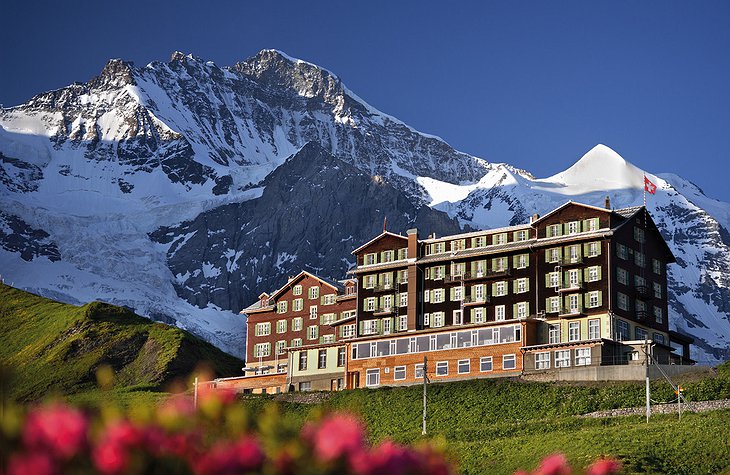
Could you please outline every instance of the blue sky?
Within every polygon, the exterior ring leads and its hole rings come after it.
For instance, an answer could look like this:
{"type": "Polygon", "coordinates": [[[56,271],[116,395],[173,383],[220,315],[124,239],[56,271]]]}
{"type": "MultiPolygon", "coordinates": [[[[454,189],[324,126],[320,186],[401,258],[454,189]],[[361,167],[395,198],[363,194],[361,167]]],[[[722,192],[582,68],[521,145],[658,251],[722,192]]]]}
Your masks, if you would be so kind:
{"type": "Polygon", "coordinates": [[[88,79],[99,73],[107,59],[118,57],[143,65],[153,60],[167,60],[176,49],[228,66],[265,48],[274,48],[332,70],[365,101],[422,131],[441,136],[455,148],[495,162],[506,162],[545,178],[568,167],[596,143],[604,143],[641,168],[654,173],[674,172],[696,183],[710,196],[730,202],[728,174],[730,119],[730,2],[612,1],[560,1],[448,2],[373,1],[363,2],[253,2],[232,0],[201,2],[101,2],[97,1],[31,2],[3,1],[0,58],[0,103],[11,107],[38,93],[88,79]]]}

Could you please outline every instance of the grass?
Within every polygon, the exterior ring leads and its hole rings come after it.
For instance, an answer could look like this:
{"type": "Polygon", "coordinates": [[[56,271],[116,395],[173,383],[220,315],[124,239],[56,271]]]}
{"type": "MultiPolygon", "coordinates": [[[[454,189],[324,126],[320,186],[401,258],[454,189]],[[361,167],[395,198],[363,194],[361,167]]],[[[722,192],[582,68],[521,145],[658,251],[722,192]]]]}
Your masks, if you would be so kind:
{"type": "Polygon", "coordinates": [[[177,378],[184,378],[195,370],[200,363],[207,362],[213,374],[228,375],[239,372],[243,362],[182,330],[143,318],[124,308],[100,302],[93,302],[80,307],[56,302],[0,284],[0,361],[4,367],[3,390],[11,399],[19,401],[32,401],[52,395],[76,395],[79,400],[109,397],[97,389],[97,369],[109,366],[114,370],[114,392],[121,401],[153,400],[157,398],[156,394],[177,378]]]}

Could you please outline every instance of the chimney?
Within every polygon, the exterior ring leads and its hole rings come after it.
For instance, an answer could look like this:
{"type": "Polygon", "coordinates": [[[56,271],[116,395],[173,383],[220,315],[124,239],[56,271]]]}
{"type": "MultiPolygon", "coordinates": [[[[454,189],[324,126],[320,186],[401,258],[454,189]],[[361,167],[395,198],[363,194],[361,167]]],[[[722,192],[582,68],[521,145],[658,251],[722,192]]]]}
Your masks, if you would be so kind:
{"type": "Polygon", "coordinates": [[[540,215],[537,213],[536,213],[532,215],[530,219],[530,224],[531,224],[536,221],[540,218],[540,215]]]}
{"type": "Polygon", "coordinates": [[[610,198],[608,195],[605,197],[605,201],[604,205],[605,209],[610,210],[611,210],[611,203],[610,198]]]}
{"type": "Polygon", "coordinates": [[[406,232],[408,240],[407,257],[410,258],[417,258],[418,240],[418,232],[416,228],[407,230],[406,232]]]}

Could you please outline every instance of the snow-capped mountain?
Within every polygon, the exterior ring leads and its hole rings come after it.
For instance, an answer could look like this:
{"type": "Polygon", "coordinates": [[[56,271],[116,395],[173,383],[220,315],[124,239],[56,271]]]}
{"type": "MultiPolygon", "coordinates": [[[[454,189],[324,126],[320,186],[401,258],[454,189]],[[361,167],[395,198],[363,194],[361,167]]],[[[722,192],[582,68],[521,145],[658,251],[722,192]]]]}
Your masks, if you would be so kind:
{"type": "MultiPolygon", "coordinates": [[[[544,213],[569,199],[599,205],[608,193],[616,207],[640,204],[644,173],[607,147],[598,145],[568,170],[542,180],[508,165],[490,163],[457,151],[437,137],[424,134],[373,108],[345,87],[337,76],[319,67],[270,49],[240,63],[224,67],[176,52],[168,63],[154,62],[140,69],[120,60],[109,61],[98,78],[37,96],[21,106],[0,110],[0,273],[7,283],[68,302],[100,299],[128,306],[145,315],[189,329],[233,354],[242,355],[244,324],[237,312],[262,292],[276,287],[303,268],[331,278],[342,278],[353,261],[349,251],[377,233],[387,215],[390,230],[401,231],[413,226],[443,235],[468,227],[493,227],[526,221],[533,212],[544,213]]],[[[648,175],[660,188],[647,204],[679,261],[671,272],[672,326],[698,339],[696,358],[709,361],[730,357],[730,274],[730,205],[708,198],[694,185],[674,175],[648,175]]]]}

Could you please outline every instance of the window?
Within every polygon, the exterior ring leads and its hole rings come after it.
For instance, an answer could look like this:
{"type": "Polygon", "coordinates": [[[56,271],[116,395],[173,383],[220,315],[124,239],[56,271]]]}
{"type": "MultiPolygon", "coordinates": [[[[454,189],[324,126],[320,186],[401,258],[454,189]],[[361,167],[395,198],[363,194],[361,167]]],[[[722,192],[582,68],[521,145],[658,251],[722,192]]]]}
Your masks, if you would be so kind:
{"type": "Polygon", "coordinates": [[[472,323],[482,323],[485,321],[484,314],[484,310],[486,310],[482,307],[478,307],[480,308],[476,308],[472,309],[472,323]]]}
{"type": "Polygon", "coordinates": [[[547,279],[547,283],[549,288],[556,288],[560,286],[560,273],[558,272],[551,272],[547,274],[548,278],[547,279]]]}
{"type": "Polygon", "coordinates": [[[495,306],[495,321],[503,321],[506,319],[505,310],[506,306],[504,305],[497,305],[499,306],[495,306]]]}
{"type": "Polygon", "coordinates": [[[628,249],[625,245],[621,244],[617,244],[616,247],[617,257],[621,259],[626,260],[628,259],[628,249]]]}
{"type": "Polygon", "coordinates": [[[343,325],[341,328],[341,337],[344,338],[350,338],[355,336],[355,324],[351,324],[347,325],[343,325]]]}
{"type": "Polygon", "coordinates": [[[658,299],[662,299],[662,295],[663,295],[662,291],[662,287],[660,283],[655,282],[654,281],[653,286],[654,297],[658,299]]]}
{"type": "Polygon", "coordinates": [[[403,292],[399,294],[399,306],[402,307],[407,307],[408,303],[408,294],[407,292],[403,292]]]}
{"type": "Polygon", "coordinates": [[[380,385],[380,369],[366,369],[366,386],[370,387],[380,385]]]}
{"type": "Polygon", "coordinates": [[[496,296],[503,296],[507,295],[507,282],[505,281],[500,281],[493,284],[494,286],[494,290],[493,295],[496,296]]]}
{"type": "Polygon", "coordinates": [[[402,249],[398,249],[398,260],[403,260],[408,258],[408,249],[406,248],[400,248],[402,249]]]}
{"type": "Polygon", "coordinates": [[[302,339],[300,338],[296,338],[291,340],[291,347],[301,347],[302,345],[302,339]]]}
{"type": "Polygon", "coordinates": [[[460,251],[464,249],[465,249],[465,240],[461,239],[459,240],[454,240],[450,242],[451,251],[453,252],[460,251]]]}
{"type": "Polygon", "coordinates": [[[635,265],[636,265],[640,267],[645,267],[645,255],[642,253],[637,251],[634,253],[634,257],[635,265]]]}
{"type": "Polygon", "coordinates": [[[319,290],[320,290],[319,286],[312,286],[314,287],[310,287],[308,291],[309,299],[315,299],[319,298],[319,290]]]}
{"type": "Polygon", "coordinates": [[[479,236],[472,238],[472,247],[477,248],[486,246],[486,236],[479,236]]]}
{"type": "Polygon", "coordinates": [[[458,374],[465,374],[470,372],[470,359],[464,359],[462,360],[458,360],[457,370],[458,374]]]}
{"type": "Polygon", "coordinates": [[[566,350],[559,350],[555,351],[555,367],[557,368],[566,367],[570,367],[570,349],[566,350]]]}
{"type": "Polygon", "coordinates": [[[560,255],[561,253],[559,248],[554,248],[546,250],[546,259],[548,263],[557,263],[560,259],[560,255]]]}
{"type": "Polygon", "coordinates": [[[434,312],[433,315],[433,327],[440,327],[444,326],[444,312],[434,312]]]}
{"type": "Polygon", "coordinates": [[[527,318],[528,314],[528,303],[526,302],[521,302],[516,304],[516,308],[517,312],[516,318],[523,319],[527,318]]]}
{"type": "Polygon", "coordinates": [[[395,253],[393,250],[387,250],[382,252],[382,261],[380,262],[386,263],[394,261],[395,253]]]}
{"type": "Polygon", "coordinates": [[[424,313],[423,318],[423,323],[424,327],[428,327],[430,324],[430,314],[428,313],[424,313]]]}
{"type": "Polygon", "coordinates": [[[528,235],[526,230],[519,230],[521,231],[516,231],[514,234],[514,240],[517,241],[523,241],[527,240],[528,235]]]}
{"type": "Polygon", "coordinates": [[[310,319],[316,319],[318,315],[318,309],[316,305],[310,306],[309,313],[310,319]]]}
{"type": "Polygon", "coordinates": [[[406,315],[402,315],[400,316],[399,317],[399,331],[404,331],[408,329],[408,316],[406,315]]]}
{"type": "Polygon", "coordinates": [[[658,343],[663,344],[665,344],[665,338],[663,334],[658,333],[654,332],[656,333],[653,333],[653,340],[658,343]]]}
{"type": "Polygon", "coordinates": [[[432,245],[432,254],[436,254],[445,252],[446,250],[445,242],[438,242],[433,244],[432,245]]]}
{"type": "Polygon", "coordinates": [[[364,310],[370,312],[376,311],[375,310],[376,302],[376,298],[374,297],[369,297],[364,299],[364,310]]]}
{"type": "Polygon", "coordinates": [[[616,272],[617,280],[620,284],[627,285],[628,285],[629,277],[628,271],[622,268],[618,267],[617,266],[616,272]]]}
{"type": "Polygon", "coordinates": [[[587,244],[587,256],[590,257],[595,257],[599,255],[600,251],[600,243],[598,242],[592,242],[587,244]]]}
{"type": "Polygon", "coordinates": [[[325,349],[320,349],[318,352],[318,369],[325,369],[327,365],[327,350],[325,349]]]}
{"type": "Polygon", "coordinates": [[[600,291],[592,291],[588,293],[588,307],[591,308],[595,308],[600,306],[600,291]]]}
{"type": "Polygon", "coordinates": [[[334,313],[326,313],[328,314],[323,314],[321,317],[321,323],[327,325],[329,325],[336,321],[336,314],[334,313]]]}
{"type": "Polygon", "coordinates": [[[567,248],[568,250],[569,262],[572,263],[576,263],[581,262],[581,260],[580,245],[572,245],[567,248]]]}
{"type": "Polygon", "coordinates": [[[576,221],[574,221],[568,223],[568,234],[576,234],[580,232],[580,222],[576,221]]]}
{"type": "Polygon", "coordinates": [[[323,305],[331,305],[335,304],[336,300],[336,294],[328,294],[323,297],[323,305]]]}
{"type": "Polygon", "coordinates": [[[591,348],[579,348],[575,350],[575,365],[578,366],[591,365],[591,348]]]}
{"type": "Polygon", "coordinates": [[[293,295],[297,296],[302,294],[302,285],[295,285],[293,288],[293,295]]]}
{"type": "Polygon", "coordinates": [[[661,274],[662,272],[662,268],[663,266],[661,261],[657,259],[653,259],[652,261],[652,265],[653,271],[655,274],[661,274]]]}
{"type": "Polygon", "coordinates": [[[628,322],[620,319],[616,321],[616,340],[621,341],[626,341],[630,339],[629,326],[628,322]]]}
{"type": "Polygon", "coordinates": [[[646,280],[642,277],[638,275],[635,275],[634,280],[635,286],[638,287],[645,287],[646,285],[646,280]]]}
{"type": "Polygon", "coordinates": [[[303,351],[299,352],[299,363],[298,367],[300,371],[304,371],[307,370],[308,362],[308,352],[306,351],[303,351]]]}
{"type": "Polygon", "coordinates": [[[480,357],[480,372],[489,372],[493,370],[493,361],[491,356],[480,357]]]}
{"type": "Polygon", "coordinates": [[[492,235],[492,241],[493,245],[497,245],[506,244],[507,242],[507,233],[498,233],[500,234],[496,234],[492,235]]]}
{"type": "Polygon", "coordinates": [[[561,225],[559,224],[555,224],[553,225],[549,225],[546,230],[546,237],[554,237],[559,236],[562,234],[561,225]]]}
{"type": "Polygon", "coordinates": [[[347,348],[343,347],[338,348],[337,362],[337,366],[340,367],[344,367],[346,362],[346,349],[347,348]]]}
{"type": "Polygon", "coordinates": [[[464,323],[463,320],[463,314],[462,310],[454,310],[453,313],[453,324],[456,325],[461,325],[464,323]]]}
{"type": "Polygon", "coordinates": [[[365,335],[376,334],[378,330],[378,320],[367,320],[363,322],[361,322],[363,326],[363,334],[365,335]]]}
{"type": "Polygon", "coordinates": [[[568,287],[571,288],[579,288],[580,286],[580,270],[578,269],[573,269],[568,271],[568,287]]]}
{"type": "Polygon", "coordinates": [[[304,381],[299,383],[299,390],[300,392],[311,391],[311,381],[304,381]]]}
{"type": "Polygon", "coordinates": [[[645,234],[643,229],[635,226],[634,229],[634,238],[637,242],[641,243],[645,242],[645,234]]]}
{"type": "Polygon", "coordinates": [[[588,339],[596,339],[600,338],[600,319],[589,319],[588,322],[588,339]]]}
{"type": "Polygon", "coordinates": [[[384,311],[391,311],[393,306],[393,295],[386,295],[382,297],[381,302],[382,307],[384,311]]]}
{"type": "Polygon", "coordinates": [[[592,218],[585,221],[585,231],[596,231],[598,230],[600,225],[599,218],[592,218]]]}
{"type": "Polygon", "coordinates": [[[547,312],[550,313],[556,313],[560,312],[560,297],[554,296],[555,297],[551,297],[547,298],[547,312]]]}
{"type": "Polygon", "coordinates": [[[627,295],[620,292],[618,292],[617,295],[617,305],[619,309],[627,311],[629,310],[629,300],[627,295]]]}
{"type": "Polygon", "coordinates": [[[594,282],[600,280],[601,276],[600,271],[600,266],[593,266],[588,268],[588,281],[590,282],[594,282]]]}
{"type": "Polygon", "coordinates": [[[279,314],[286,313],[288,310],[288,302],[286,301],[281,301],[277,302],[277,313],[279,314]]]}
{"type": "Polygon", "coordinates": [[[514,257],[514,267],[518,269],[520,269],[527,268],[529,264],[529,256],[526,254],[521,254],[514,257]]]}
{"type": "Polygon", "coordinates": [[[261,344],[256,344],[254,348],[254,357],[266,357],[270,355],[270,343],[259,343],[261,344]]]}
{"type": "Polygon", "coordinates": [[[442,361],[436,363],[436,376],[447,376],[448,374],[448,365],[449,367],[448,361],[442,361]]]}
{"type": "Polygon", "coordinates": [[[373,265],[377,263],[377,254],[375,253],[369,253],[364,255],[364,265],[373,265]]]}
{"type": "Polygon", "coordinates": [[[303,299],[301,298],[297,298],[292,301],[292,310],[296,312],[301,311],[303,308],[303,299]]]}
{"type": "Polygon", "coordinates": [[[550,362],[551,356],[550,352],[541,352],[535,354],[535,369],[542,370],[546,369],[550,369],[550,362]]]}
{"type": "Polygon", "coordinates": [[[644,312],[647,310],[647,306],[645,302],[643,300],[637,299],[635,302],[635,309],[637,313],[640,312],[644,312]]]}
{"type": "Polygon", "coordinates": [[[285,340],[281,340],[276,342],[276,353],[279,354],[283,354],[286,347],[286,342],[285,340]]]}
{"type": "Polygon", "coordinates": [[[472,286],[472,302],[481,302],[485,301],[486,297],[485,286],[484,284],[480,284],[472,286]]]}
{"type": "Polygon", "coordinates": [[[277,323],[276,328],[277,333],[285,333],[287,330],[287,321],[285,320],[278,320],[277,323]]]}
{"type": "Polygon", "coordinates": [[[580,322],[570,322],[569,325],[569,341],[571,342],[580,340],[580,322]]]}
{"type": "Polygon", "coordinates": [[[560,325],[558,324],[550,324],[548,328],[549,336],[549,343],[552,344],[560,343],[560,325]]]}
{"type": "Polygon", "coordinates": [[[334,343],[335,339],[335,335],[331,334],[327,334],[329,335],[324,335],[320,338],[320,342],[326,344],[330,343],[334,343]]]}
{"type": "Polygon", "coordinates": [[[507,270],[508,266],[508,258],[506,257],[498,257],[492,259],[492,269],[495,271],[499,272],[507,270]]]}
{"type": "Polygon", "coordinates": [[[318,338],[318,326],[314,325],[315,326],[309,326],[308,329],[307,333],[309,341],[310,340],[314,340],[318,338]]]}
{"type": "Polygon", "coordinates": [[[516,292],[514,293],[525,293],[529,290],[528,287],[528,279],[526,278],[518,278],[520,279],[516,279],[516,292]]]}
{"type": "Polygon", "coordinates": [[[394,380],[398,381],[399,380],[405,380],[406,378],[406,366],[396,366],[394,369],[394,380]]]}
{"type": "Polygon", "coordinates": [[[392,322],[390,318],[386,318],[382,320],[383,325],[382,326],[382,333],[385,334],[390,334],[391,332],[391,324],[392,322]]]}
{"type": "Polygon", "coordinates": [[[432,303],[441,303],[445,301],[445,291],[442,287],[438,289],[434,289],[433,292],[433,296],[432,303]]]}
{"type": "Polygon", "coordinates": [[[580,303],[580,296],[577,294],[573,294],[568,296],[568,314],[577,314],[581,312],[580,303]]]}
{"type": "Polygon", "coordinates": [[[265,336],[270,334],[271,332],[271,323],[269,322],[265,322],[261,323],[257,323],[255,329],[255,335],[258,336],[265,336]]]}
{"type": "Polygon", "coordinates": [[[300,317],[292,319],[292,331],[302,331],[303,319],[300,317]]]}
{"type": "Polygon", "coordinates": [[[456,286],[458,287],[453,287],[451,290],[451,301],[461,301],[463,300],[464,292],[464,287],[460,286],[456,286]]]}
{"type": "Polygon", "coordinates": [[[635,329],[635,339],[638,340],[644,340],[648,339],[648,331],[642,328],[637,326],[635,329]]]}
{"type": "Polygon", "coordinates": [[[653,312],[655,320],[656,323],[661,324],[663,323],[663,313],[662,308],[655,306],[653,308],[653,312]]]}
{"type": "Polygon", "coordinates": [[[423,368],[424,368],[423,364],[415,364],[414,367],[414,377],[418,379],[424,377],[424,373],[423,368]]]}
{"type": "Polygon", "coordinates": [[[503,355],[503,359],[502,366],[503,370],[512,370],[516,369],[516,357],[513,353],[508,355],[503,355]]]}
{"type": "Polygon", "coordinates": [[[366,289],[372,289],[375,287],[376,277],[375,275],[367,275],[363,277],[363,287],[366,289]]]}

